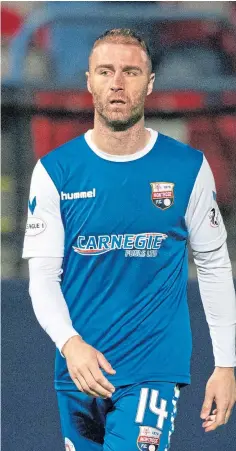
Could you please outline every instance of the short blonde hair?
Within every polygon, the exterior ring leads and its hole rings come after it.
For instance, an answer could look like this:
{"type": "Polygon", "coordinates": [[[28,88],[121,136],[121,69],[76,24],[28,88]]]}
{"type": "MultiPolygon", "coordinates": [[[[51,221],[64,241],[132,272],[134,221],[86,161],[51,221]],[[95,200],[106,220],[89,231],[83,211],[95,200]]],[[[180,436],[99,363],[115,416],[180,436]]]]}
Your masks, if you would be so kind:
{"type": "Polygon", "coordinates": [[[152,60],[149,48],[148,46],[142,37],[137,33],[133,30],[124,28],[116,28],[118,29],[114,29],[108,30],[96,39],[94,43],[90,54],[90,58],[93,51],[101,42],[111,42],[125,44],[137,45],[141,47],[144,51],[148,57],[149,65],[150,72],[152,72],[152,60]]]}

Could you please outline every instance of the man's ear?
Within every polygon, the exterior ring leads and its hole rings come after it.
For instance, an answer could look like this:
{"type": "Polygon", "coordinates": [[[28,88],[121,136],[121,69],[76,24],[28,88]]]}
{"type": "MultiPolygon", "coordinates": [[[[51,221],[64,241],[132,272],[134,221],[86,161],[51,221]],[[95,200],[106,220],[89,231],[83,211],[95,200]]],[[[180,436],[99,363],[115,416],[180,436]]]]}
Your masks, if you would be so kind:
{"type": "Polygon", "coordinates": [[[147,95],[151,94],[153,90],[153,87],[155,79],[155,73],[151,73],[150,78],[149,76],[149,81],[148,86],[147,95]]]}
{"type": "Polygon", "coordinates": [[[92,92],[90,82],[90,75],[88,71],[85,73],[87,80],[87,87],[88,91],[92,94],[92,92]]]}

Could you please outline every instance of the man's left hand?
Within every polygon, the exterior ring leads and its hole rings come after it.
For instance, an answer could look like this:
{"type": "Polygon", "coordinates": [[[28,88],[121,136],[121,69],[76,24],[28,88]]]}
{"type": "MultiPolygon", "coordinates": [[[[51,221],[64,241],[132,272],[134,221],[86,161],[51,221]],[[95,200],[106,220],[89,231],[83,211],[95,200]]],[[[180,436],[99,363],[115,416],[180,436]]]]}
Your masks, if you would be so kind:
{"type": "Polygon", "coordinates": [[[216,367],[212,375],[208,381],[206,386],[205,397],[201,412],[201,419],[205,420],[202,425],[205,429],[205,432],[209,432],[214,430],[219,426],[227,423],[231,414],[233,407],[236,401],[236,385],[235,381],[234,368],[230,368],[216,367]],[[212,409],[213,401],[216,405],[216,409],[211,413],[212,409]]]}

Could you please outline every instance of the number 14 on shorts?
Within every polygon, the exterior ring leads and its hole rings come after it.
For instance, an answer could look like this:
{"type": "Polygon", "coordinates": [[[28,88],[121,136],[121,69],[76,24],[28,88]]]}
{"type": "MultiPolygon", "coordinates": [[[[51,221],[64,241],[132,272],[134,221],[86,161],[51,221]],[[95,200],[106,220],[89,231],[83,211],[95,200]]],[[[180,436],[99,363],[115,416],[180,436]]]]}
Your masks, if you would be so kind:
{"type": "Polygon", "coordinates": [[[163,429],[165,418],[166,420],[168,416],[168,412],[166,411],[167,401],[164,399],[160,399],[160,406],[158,407],[158,403],[159,391],[154,389],[142,388],[140,392],[139,404],[138,405],[135,422],[138,423],[143,424],[146,410],[148,406],[150,412],[154,413],[157,417],[156,422],[152,425],[155,427],[149,426],[139,426],[140,432],[137,441],[137,446],[140,451],[158,451],[160,443],[160,437],[163,429]]]}
{"type": "Polygon", "coordinates": [[[149,390],[149,388],[142,388],[140,392],[140,397],[135,422],[138,423],[143,423],[145,413],[147,406],[149,395],[149,391],[151,391],[149,402],[149,407],[150,411],[157,415],[157,422],[155,426],[156,427],[161,430],[163,429],[164,421],[168,416],[168,412],[166,411],[167,401],[163,399],[160,400],[160,405],[159,407],[157,406],[159,393],[158,390],[154,390],[154,389],[149,390]]]}

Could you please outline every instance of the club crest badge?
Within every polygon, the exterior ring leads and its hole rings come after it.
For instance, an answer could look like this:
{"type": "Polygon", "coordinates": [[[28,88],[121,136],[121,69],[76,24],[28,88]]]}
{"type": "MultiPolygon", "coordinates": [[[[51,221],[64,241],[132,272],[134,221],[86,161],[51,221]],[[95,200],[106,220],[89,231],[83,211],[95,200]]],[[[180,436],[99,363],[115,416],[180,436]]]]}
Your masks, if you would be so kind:
{"type": "Polygon", "coordinates": [[[154,205],[159,208],[163,210],[169,208],[173,205],[174,201],[174,183],[166,182],[152,182],[151,184],[150,182],[152,192],[151,194],[151,198],[154,205]]]}
{"type": "Polygon", "coordinates": [[[161,432],[157,429],[152,427],[146,426],[139,426],[140,432],[139,430],[139,435],[137,441],[137,446],[140,451],[157,451],[159,447],[160,442],[160,438],[161,432]]]}

